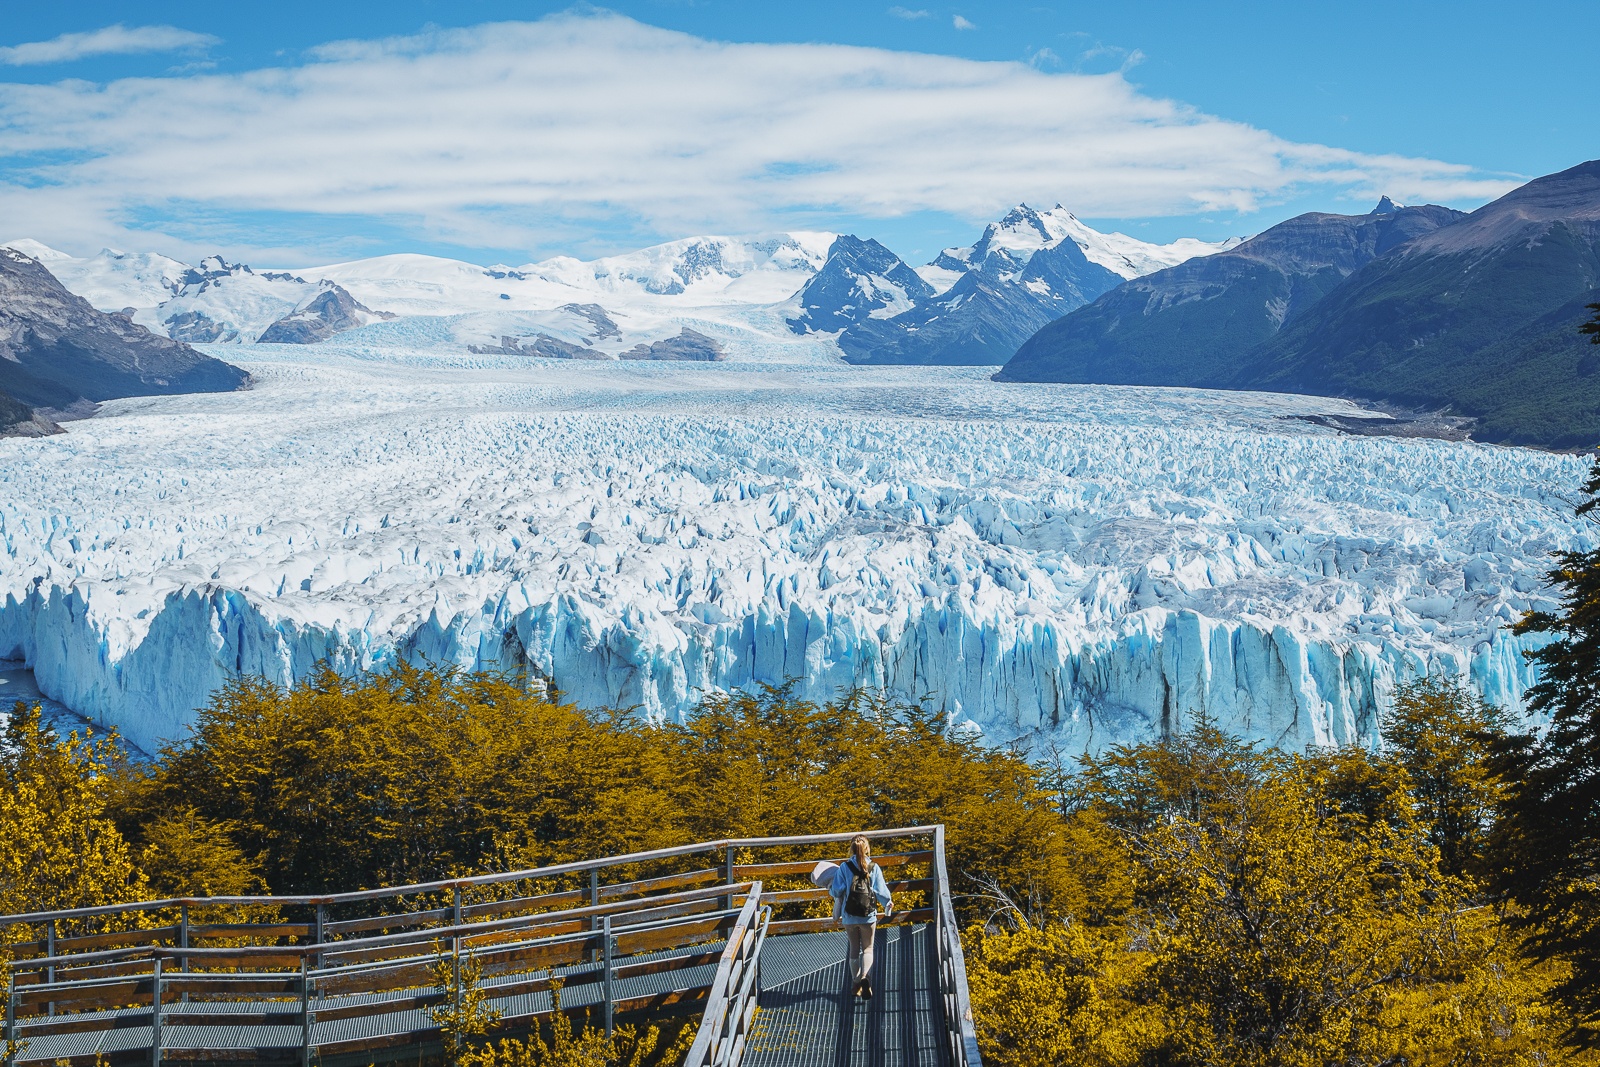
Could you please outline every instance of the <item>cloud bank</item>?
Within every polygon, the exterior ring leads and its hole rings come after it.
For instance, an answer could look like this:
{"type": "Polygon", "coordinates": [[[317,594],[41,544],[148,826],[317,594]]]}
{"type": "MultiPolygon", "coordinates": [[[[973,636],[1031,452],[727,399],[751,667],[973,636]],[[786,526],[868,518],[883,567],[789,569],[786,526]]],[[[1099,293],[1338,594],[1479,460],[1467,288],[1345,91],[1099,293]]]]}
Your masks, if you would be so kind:
{"type": "Polygon", "coordinates": [[[0,48],[0,64],[14,66],[62,63],[100,55],[153,53],[197,49],[220,43],[215,37],[170,26],[127,27],[117,24],[94,31],[64,34],[47,41],[26,43],[0,48]]]}
{"type": "Polygon", "coordinates": [[[247,72],[45,85],[0,84],[0,214],[10,225],[87,243],[175,226],[269,227],[274,213],[321,216],[481,248],[547,248],[551,235],[621,218],[661,235],[763,229],[809,214],[885,217],[927,210],[980,221],[1019,201],[1062,202],[1086,217],[1131,217],[1243,210],[1317,189],[1418,201],[1496,196],[1510,186],[1454,164],[1299,143],[1138,91],[1122,74],[1047,73],[1030,65],[821,44],[728,44],[654,28],[620,16],[567,14],[542,20],[321,46],[300,65],[247,72]]]}

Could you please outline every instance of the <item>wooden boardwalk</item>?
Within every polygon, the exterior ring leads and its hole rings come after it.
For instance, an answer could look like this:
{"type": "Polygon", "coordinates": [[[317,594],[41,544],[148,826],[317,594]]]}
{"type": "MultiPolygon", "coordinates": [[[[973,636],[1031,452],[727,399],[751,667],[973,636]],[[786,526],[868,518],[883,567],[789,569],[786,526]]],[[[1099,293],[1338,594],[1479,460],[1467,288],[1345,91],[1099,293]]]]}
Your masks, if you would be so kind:
{"type": "Polygon", "coordinates": [[[728,840],[489,876],[331,896],[170,900],[0,918],[0,931],[10,943],[0,1048],[5,1064],[232,1062],[310,1064],[417,1062],[441,1041],[439,1015],[458,1009],[471,972],[499,1019],[490,1035],[526,1033],[552,1013],[558,987],[563,1011],[588,1012],[595,1025],[698,1015],[699,1029],[685,1067],[774,1067],[780,1065],[980,1067],[945,864],[942,825],[871,832],[881,845],[902,846],[878,854],[902,909],[877,933],[877,996],[857,1002],[845,989],[845,936],[827,912],[827,895],[806,877],[818,859],[835,859],[852,834],[728,840]]]}

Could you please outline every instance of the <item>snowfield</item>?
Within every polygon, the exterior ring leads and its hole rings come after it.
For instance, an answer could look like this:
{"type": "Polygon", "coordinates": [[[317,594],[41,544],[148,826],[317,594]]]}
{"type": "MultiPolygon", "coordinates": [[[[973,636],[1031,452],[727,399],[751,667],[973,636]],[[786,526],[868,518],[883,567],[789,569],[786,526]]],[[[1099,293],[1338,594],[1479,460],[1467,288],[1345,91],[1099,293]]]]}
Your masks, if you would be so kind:
{"type": "Polygon", "coordinates": [[[179,736],[212,691],[239,671],[291,682],[323,658],[348,671],[405,658],[477,667],[526,668],[581,704],[680,716],[704,693],[795,679],[799,693],[823,699],[855,684],[930,702],[996,741],[1040,734],[1077,749],[1148,737],[1206,712],[1231,731],[1285,745],[1372,740],[1395,683],[1427,670],[1463,675],[1490,699],[1518,708],[1531,676],[1507,623],[1550,597],[1541,580],[1553,550],[1594,544],[1570,507],[1585,464],[1575,457],[1451,442],[1341,436],[1292,416],[1355,411],[1342,401],[1262,394],[990,383],[990,368],[846,368],[829,345],[796,337],[718,364],[573,362],[407,348],[404,323],[383,323],[313,346],[207,346],[259,379],[251,392],[114,401],[61,437],[0,441],[0,657],[26,660],[44,693],[121,731],[146,751],[179,736]]]}

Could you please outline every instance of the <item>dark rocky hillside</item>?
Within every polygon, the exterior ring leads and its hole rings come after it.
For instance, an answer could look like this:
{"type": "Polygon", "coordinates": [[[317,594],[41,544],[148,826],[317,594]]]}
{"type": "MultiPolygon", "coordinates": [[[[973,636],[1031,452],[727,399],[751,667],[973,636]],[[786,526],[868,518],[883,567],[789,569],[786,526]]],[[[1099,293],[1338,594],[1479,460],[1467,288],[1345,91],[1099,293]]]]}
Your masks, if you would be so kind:
{"type": "Polygon", "coordinates": [[[1193,386],[1283,391],[1350,397],[1470,420],[1474,439],[1561,449],[1588,449],[1600,444],[1600,353],[1576,330],[1600,295],[1600,160],[1532,181],[1467,216],[1439,207],[1380,209],[1370,216],[1305,215],[1289,221],[1234,249],[1131,281],[1039,331],[996,376],[1002,380],[1193,386]]]}
{"type": "Polygon", "coordinates": [[[67,291],[43,265],[20,252],[0,247],[0,393],[12,401],[0,414],[0,422],[16,428],[42,414],[87,413],[95,403],[118,397],[235,390],[249,383],[248,373],[195,351],[189,345],[155,335],[127,318],[98,311],[81,298],[67,291]],[[19,408],[33,409],[22,418],[19,408]]]}
{"type": "Polygon", "coordinates": [[[1409,240],[1462,218],[1462,213],[1436,206],[1397,208],[1386,199],[1372,214],[1356,216],[1310,213],[1288,220],[1228,251],[1195,259],[1122,284],[1088,305],[1049,324],[1026,342],[997,376],[998,380],[1219,387],[1234,382],[1246,352],[1268,339],[1368,263],[1409,240]]]}
{"type": "Polygon", "coordinates": [[[1241,386],[1373,398],[1416,407],[1447,409],[1476,419],[1475,439],[1577,449],[1600,446],[1600,351],[1577,331],[1589,315],[1586,305],[1600,301],[1600,160],[1528,183],[1452,226],[1421,237],[1368,266],[1252,355],[1233,380],[1241,386]]]}

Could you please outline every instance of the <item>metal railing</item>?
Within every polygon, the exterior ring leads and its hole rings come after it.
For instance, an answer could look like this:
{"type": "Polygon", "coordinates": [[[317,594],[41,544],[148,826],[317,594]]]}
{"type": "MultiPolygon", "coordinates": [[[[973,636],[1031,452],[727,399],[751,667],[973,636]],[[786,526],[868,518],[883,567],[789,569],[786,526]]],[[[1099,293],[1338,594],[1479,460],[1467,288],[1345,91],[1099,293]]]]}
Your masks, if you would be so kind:
{"type": "MultiPolygon", "coordinates": [[[[308,1064],[319,1053],[351,1052],[414,1044],[438,1038],[441,1027],[433,1011],[449,1006],[461,1012],[463,957],[480,967],[487,1004],[500,1010],[500,1029],[527,1029],[554,1010],[553,995],[547,1006],[534,1008],[526,995],[591,986],[589,1000],[602,1007],[608,1034],[616,1013],[661,1006],[709,992],[714,977],[686,977],[668,993],[620,995],[628,978],[709,967],[723,956],[715,941],[746,942],[762,885],[753,882],[648,897],[624,907],[581,908],[315,945],[210,947],[140,946],[36,959],[12,966],[4,1038],[10,1050],[44,1038],[140,1025],[149,1027],[149,1063],[159,1065],[166,1051],[238,1053],[240,1048],[201,1037],[209,1027],[292,1027],[298,1034],[299,1063],[308,1064]],[[317,1041],[316,1023],[353,1020],[364,1022],[365,1036],[317,1041]],[[56,971],[52,981],[18,982],[20,974],[56,971]],[[729,890],[745,904],[737,911],[719,907],[729,890]],[[172,1027],[182,1025],[188,1038],[181,1046],[167,1039],[172,1027]],[[440,964],[454,980],[439,981],[440,964]]],[[[261,1051],[282,1055],[296,1050],[278,1041],[261,1051]]]]}
{"type": "Polygon", "coordinates": [[[935,879],[938,885],[938,899],[935,922],[939,980],[947,1042],[954,1067],[981,1067],[981,1056],[978,1046],[959,929],[950,892],[944,845],[944,827],[941,823],[935,829],[935,879]]]}
{"type": "MultiPolygon", "coordinates": [[[[739,1067],[759,997],[760,955],[771,923],[771,906],[761,909],[759,926],[752,922],[746,926],[738,938],[730,937],[711,988],[694,1043],[686,1057],[684,1067],[739,1067]]],[[[757,901],[753,898],[744,907],[752,916],[757,901]]]]}

